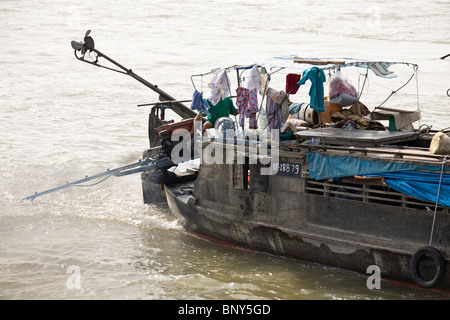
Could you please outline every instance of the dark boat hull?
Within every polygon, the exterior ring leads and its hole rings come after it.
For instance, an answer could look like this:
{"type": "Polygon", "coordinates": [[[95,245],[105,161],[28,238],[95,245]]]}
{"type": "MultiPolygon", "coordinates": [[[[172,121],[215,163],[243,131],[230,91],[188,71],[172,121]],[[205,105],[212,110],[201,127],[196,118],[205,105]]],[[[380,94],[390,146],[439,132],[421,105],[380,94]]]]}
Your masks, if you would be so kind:
{"type": "MultiPolygon", "coordinates": [[[[365,239],[360,239],[348,237],[337,237],[335,232],[331,228],[328,234],[323,232],[324,229],[319,227],[317,232],[308,231],[300,227],[270,224],[257,219],[252,216],[240,215],[219,211],[199,205],[195,197],[190,193],[176,185],[165,186],[165,190],[168,204],[171,211],[179,220],[185,229],[193,233],[213,240],[243,247],[249,249],[297,259],[315,262],[358,272],[364,274],[372,273],[367,269],[371,266],[376,266],[380,268],[382,278],[398,280],[413,283],[410,265],[411,259],[414,252],[408,247],[412,245],[399,245],[396,250],[389,239],[376,239],[377,245],[368,243],[365,239]]],[[[318,197],[307,195],[311,206],[324,207],[324,201],[318,197]]],[[[438,287],[450,289],[449,277],[445,277],[438,287]]],[[[448,274],[448,263],[444,263],[445,274],[448,274]]],[[[340,199],[341,203],[345,203],[345,200],[340,199]]],[[[352,223],[359,224],[358,220],[352,223]]]]}

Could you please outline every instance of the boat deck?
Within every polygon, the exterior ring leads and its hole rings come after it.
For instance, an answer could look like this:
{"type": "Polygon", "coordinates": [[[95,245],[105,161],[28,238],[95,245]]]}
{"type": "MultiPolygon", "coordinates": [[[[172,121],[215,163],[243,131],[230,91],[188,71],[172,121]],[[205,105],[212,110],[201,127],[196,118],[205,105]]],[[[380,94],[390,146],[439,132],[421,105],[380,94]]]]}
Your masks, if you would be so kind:
{"type": "MultiPolygon", "coordinates": [[[[405,163],[429,165],[434,166],[442,164],[445,156],[435,155],[431,154],[428,149],[420,148],[403,147],[393,146],[372,147],[362,148],[346,147],[324,146],[316,146],[310,149],[314,149],[318,152],[325,153],[330,156],[349,156],[364,159],[375,159],[388,161],[392,161],[398,163],[405,163]]],[[[448,167],[449,163],[446,164],[448,167]]]]}
{"type": "Polygon", "coordinates": [[[415,140],[419,136],[417,132],[384,131],[366,130],[349,130],[338,128],[319,128],[317,129],[313,129],[302,131],[295,133],[296,136],[302,139],[309,140],[307,139],[319,138],[322,142],[326,144],[349,145],[357,147],[360,146],[362,147],[373,146],[384,144],[390,144],[415,140]]]}

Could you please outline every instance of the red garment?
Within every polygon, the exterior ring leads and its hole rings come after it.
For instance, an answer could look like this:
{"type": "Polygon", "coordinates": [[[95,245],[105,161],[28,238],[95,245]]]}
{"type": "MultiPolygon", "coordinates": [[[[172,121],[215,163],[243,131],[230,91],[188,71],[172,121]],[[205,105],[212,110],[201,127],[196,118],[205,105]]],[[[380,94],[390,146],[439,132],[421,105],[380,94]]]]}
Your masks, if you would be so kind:
{"type": "Polygon", "coordinates": [[[301,77],[301,75],[299,74],[287,74],[286,79],[286,93],[289,94],[296,94],[299,88],[298,82],[300,81],[301,77]]]}

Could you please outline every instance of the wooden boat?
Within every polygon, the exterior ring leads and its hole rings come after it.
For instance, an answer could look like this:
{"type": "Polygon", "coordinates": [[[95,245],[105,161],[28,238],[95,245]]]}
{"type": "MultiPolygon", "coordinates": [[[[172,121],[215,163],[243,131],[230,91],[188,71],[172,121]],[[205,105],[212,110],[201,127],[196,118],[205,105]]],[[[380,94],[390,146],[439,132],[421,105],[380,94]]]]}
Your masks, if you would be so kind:
{"type": "MultiPolygon", "coordinates": [[[[222,156],[216,157],[214,163],[196,162],[187,170],[177,174],[182,180],[161,181],[170,210],[179,220],[186,230],[201,237],[287,257],[312,261],[365,273],[371,265],[379,267],[382,277],[412,282],[426,288],[449,285],[448,267],[450,238],[449,202],[442,199],[447,198],[448,168],[447,156],[430,153],[430,144],[436,132],[428,130],[412,129],[415,122],[420,119],[420,112],[379,107],[368,116],[372,120],[389,120],[390,130],[355,130],[339,128],[334,124],[298,128],[289,141],[269,143],[265,155],[278,148],[277,158],[271,163],[276,173],[269,175],[261,175],[261,168],[267,167],[250,143],[262,144],[259,135],[252,140],[244,134],[245,148],[239,142],[239,134],[232,141],[220,139],[221,130],[214,130],[214,138],[200,137],[201,150],[209,149],[222,156]],[[239,161],[237,155],[232,163],[227,163],[226,154],[239,155],[243,161],[239,161]],[[419,188],[433,190],[428,196],[420,190],[410,190],[419,188]],[[401,123],[401,128],[395,128],[395,122],[401,123]]],[[[323,64],[328,71],[351,66],[369,66],[371,62],[351,62],[323,64]]],[[[149,194],[152,172],[143,172],[144,199],[150,198],[149,194]]],[[[232,67],[233,70],[246,70],[252,66],[232,67]]]]}
{"type": "MultiPolygon", "coordinates": [[[[446,130],[432,131],[430,126],[417,126],[421,109],[404,109],[385,104],[415,77],[418,66],[412,63],[387,62],[346,59],[307,59],[295,56],[277,57],[265,62],[221,68],[191,77],[194,88],[197,77],[236,74],[236,85],[232,88],[228,80],[219,100],[232,93],[236,88],[250,82],[248,74],[256,70],[265,77],[259,88],[261,102],[258,121],[269,111],[262,101],[270,95],[264,82],[277,87],[276,77],[282,75],[278,87],[285,84],[283,75],[294,70],[303,79],[293,84],[303,85],[307,77],[311,82],[310,103],[294,104],[295,92],[278,104],[282,114],[282,126],[269,126],[270,130],[260,131],[239,125],[237,118],[229,117],[218,119],[214,127],[196,135],[194,118],[198,113],[183,104],[191,100],[177,100],[96,49],[88,31],[83,42],[71,42],[77,59],[100,67],[99,58],[105,59],[121,69],[114,70],[134,78],[159,94],[161,101],[150,104],[149,127],[150,148],[144,152],[143,161],[105,173],[119,175],[141,172],[144,202],[151,203],[166,201],[170,209],[187,231],[208,239],[283,256],[316,262],[365,273],[374,266],[380,269],[381,276],[415,283],[425,288],[437,287],[448,288],[450,284],[449,268],[450,228],[450,188],[447,137],[446,130]],[[395,76],[392,70],[395,66],[408,67],[412,74],[405,83],[388,93],[387,98],[375,96],[379,103],[371,112],[360,102],[368,75],[374,73],[381,79],[390,79],[395,76]],[[363,82],[352,104],[348,104],[348,96],[331,94],[328,100],[322,95],[323,85],[319,76],[332,76],[350,68],[356,68],[363,82]],[[165,120],[165,108],[171,108],[181,119],[165,120]],[[95,61],[84,60],[86,51],[96,55],[95,61]],[[290,118],[285,119],[287,105],[290,118]],[[314,75],[304,74],[313,70],[314,75]]],[[[259,129],[267,129],[267,123],[263,123],[259,129]]],[[[26,198],[33,199],[45,192],[26,198]]]]}

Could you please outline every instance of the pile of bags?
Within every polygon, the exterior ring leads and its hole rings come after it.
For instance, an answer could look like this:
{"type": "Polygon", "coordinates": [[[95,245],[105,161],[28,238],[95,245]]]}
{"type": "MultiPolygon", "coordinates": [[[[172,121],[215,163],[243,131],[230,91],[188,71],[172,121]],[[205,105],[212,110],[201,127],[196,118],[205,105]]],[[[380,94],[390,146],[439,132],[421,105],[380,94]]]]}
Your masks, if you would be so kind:
{"type": "Polygon", "coordinates": [[[329,94],[330,102],[340,105],[344,107],[349,106],[353,104],[358,101],[358,94],[354,86],[344,77],[340,71],[338,71],[333,78],[330,83],[329,88],[329,94]]]}

